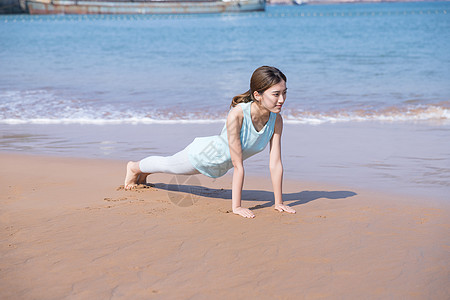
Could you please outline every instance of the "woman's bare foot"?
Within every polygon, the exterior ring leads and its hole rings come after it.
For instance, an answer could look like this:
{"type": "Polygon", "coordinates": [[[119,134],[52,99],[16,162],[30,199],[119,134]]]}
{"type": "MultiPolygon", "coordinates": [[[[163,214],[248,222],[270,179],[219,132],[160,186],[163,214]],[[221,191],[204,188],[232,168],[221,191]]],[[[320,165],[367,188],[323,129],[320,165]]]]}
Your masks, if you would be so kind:
{"type": "Polygon", "coordinates": [[[274,209],[280,211],[278,212],[282,212],[284,211],[290,213],[296,213],[296,212],[292,207],[282,204],[276,204],[274,207],[274,209]]]}
{"type": "Polygon", "coordinates": [[[251,211],[250,209],[241,207],[236,207],[238,208],[233,208],[233,213],[236,214],[243,216],[241,217],[250,218],[254,218],[255,216],[251,211]]]}
{"type": "Polygon", "coordinates": [[[127,163],[127,170],[124,185],[124,189],[127,190],[131,189],[137,185],[139,176],[141,174],[138,162],[133,162],[131,161],[127,163]]]}
{"type": "Polygon", "coordinates": [[[143,185],[147,184],[147,176],[151,174],[149,173],[142,173],[138,176],[137,183],[138,184],[145,184],[143,185]]]}

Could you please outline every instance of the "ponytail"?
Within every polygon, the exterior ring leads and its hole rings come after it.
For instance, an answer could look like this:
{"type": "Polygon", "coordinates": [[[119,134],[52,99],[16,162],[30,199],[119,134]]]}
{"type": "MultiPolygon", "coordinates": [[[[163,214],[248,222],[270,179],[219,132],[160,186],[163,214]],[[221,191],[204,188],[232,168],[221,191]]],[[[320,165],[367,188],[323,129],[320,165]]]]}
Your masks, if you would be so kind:
{"type": "Polygon", "coordinates": [[[242,103],[247,103],[254,100],[252,94],[250,90],[248,90],[248,91],[242,94],[236,95],[238,96],[233,97],[230,107],[231,108],[236,106],[237,104],[242,103]]]}

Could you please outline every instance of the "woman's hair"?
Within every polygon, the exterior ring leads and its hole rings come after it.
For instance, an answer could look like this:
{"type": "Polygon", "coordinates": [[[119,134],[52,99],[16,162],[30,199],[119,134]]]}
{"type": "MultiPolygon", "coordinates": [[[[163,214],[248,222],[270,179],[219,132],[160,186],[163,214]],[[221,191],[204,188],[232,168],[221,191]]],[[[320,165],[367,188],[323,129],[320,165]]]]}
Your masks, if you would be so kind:
{"type": "Polygon", "coordinates": [[[266,66],[262,66],[255,70],[252,75],[250,82],[250,89],[246,92],[242,94],[238,95],[234,97],[231,103],[230,108],[235,106],[239,103],[246,103],[255,100],[253,95],[255,91],[262,95],[265,91],[274,85],[282,81],[287,81],[286,76],[278,69],[274,67],[266,66]]]}

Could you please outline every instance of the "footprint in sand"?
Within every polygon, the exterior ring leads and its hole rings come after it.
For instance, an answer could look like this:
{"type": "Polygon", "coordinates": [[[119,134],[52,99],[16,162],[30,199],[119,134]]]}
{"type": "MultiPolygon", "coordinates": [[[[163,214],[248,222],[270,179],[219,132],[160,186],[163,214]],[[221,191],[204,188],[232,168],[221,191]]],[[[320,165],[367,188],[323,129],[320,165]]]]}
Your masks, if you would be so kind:
{"type": "Polygon", "coordinates": [[[115,199],[106,197],[105,199],[104,197],[104,201],[112,202],[123,201],[128,200],[128,198],[127,197],[123,197],[115,199]]]}
{"type": "Polygon", "coordinates": [[[156,185],[148,183],[146,184],[139,184],[135,186],[134,186],[130,189],[125,190],[124,185],[120,185],[120,186],[116,188],[116,191],[129,191],[142,192],[143,190],[155,188],[153,187],[156,185]]]}

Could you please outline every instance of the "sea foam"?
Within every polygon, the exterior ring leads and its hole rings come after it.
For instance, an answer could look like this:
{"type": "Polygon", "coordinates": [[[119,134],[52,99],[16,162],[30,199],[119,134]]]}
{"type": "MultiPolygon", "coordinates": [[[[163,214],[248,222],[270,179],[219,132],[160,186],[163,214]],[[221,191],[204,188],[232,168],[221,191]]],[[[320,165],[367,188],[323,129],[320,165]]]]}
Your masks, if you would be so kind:
{"type": "MultiPolygon", "coordinates": [[[[0,92],[0,124],[45,124],[49,125],[56,124],[82,124],[105,125],[132,124],[201,124],[224,123],[227,113],[226,109],[215,108],[217,110],[193,111],[185,108],[173,107],[156,108],[152,107],[128,106],[122,103],[116,104],[107,104],[78,99],[72,99],[59,95],[53,91],[41,90],[34,90],[30,91],[7,91],[0,92]]],[[[326,123],[359,122],[432,122],[438,124],[450,124],[450,101],[431,104],[407,104],[379,108],[353,109],[348,107],[340,109],[328,107],[316,111],[304,109],[298,104],[294,102],[287,103],[283,109],[282,114],[286,124],[307,124],[318,125],[326,123]]]]}

